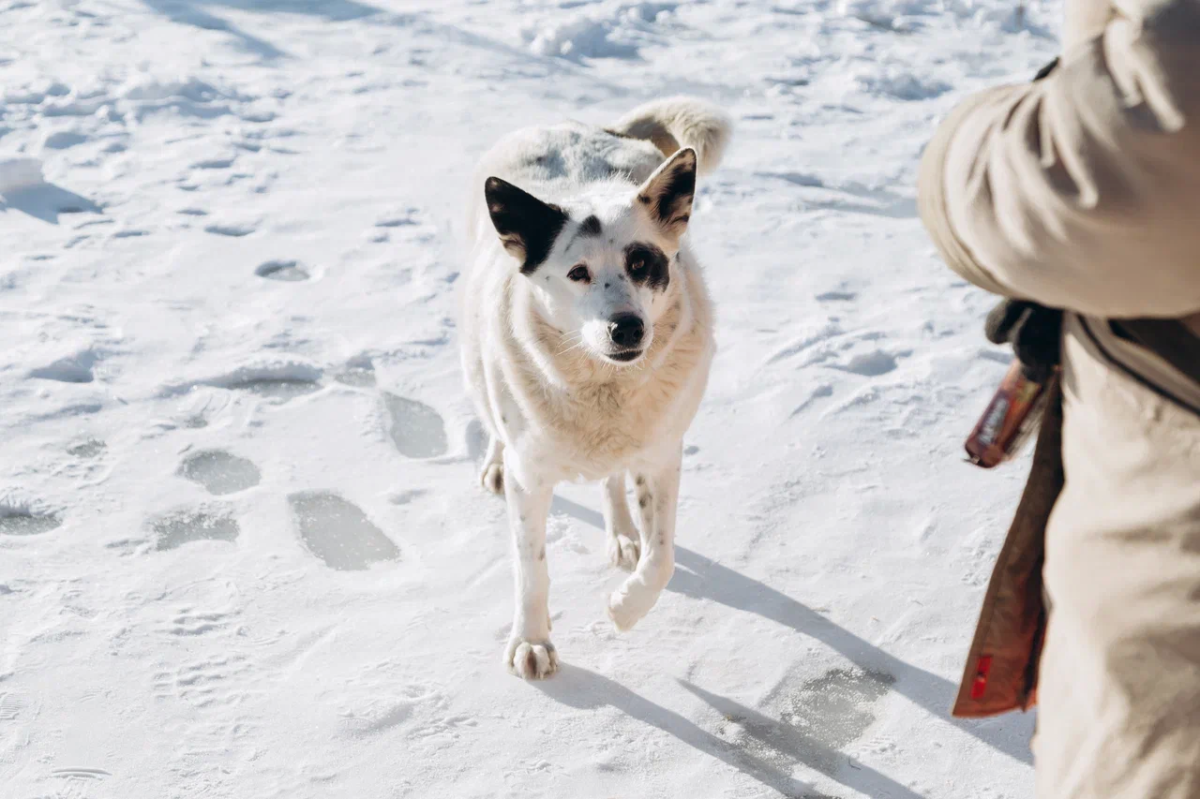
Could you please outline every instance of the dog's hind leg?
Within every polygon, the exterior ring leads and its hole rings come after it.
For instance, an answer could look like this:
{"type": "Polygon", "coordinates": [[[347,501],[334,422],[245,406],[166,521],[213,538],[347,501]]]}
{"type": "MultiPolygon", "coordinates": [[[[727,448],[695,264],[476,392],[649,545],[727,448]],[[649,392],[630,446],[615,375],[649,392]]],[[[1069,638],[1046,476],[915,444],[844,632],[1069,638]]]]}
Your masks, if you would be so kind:
{"type": "Polygon", "coordinates": [[[674,572],[674,541],[682,456],[681,447],[676,447],[673,455],[657,468],[644,473],[635,473],[635,490],[642,522],[641,534],[642,554],[635,571],[610,597],[608,611],[610,617],[619,630],[628,630],[650,611],[669,582],[674,572]]]}
{"type": "Polygon", "coordinates": [[[504,470],[503,466],[504,444],[495,434],[491,434],[480,476],[480,482],[484,488],[494,494],[501,495],[504,491],[504,470]]]}
{"type": "Polygon", "coordinates": [[[528,472],[509,468],[503,481],[511,530],[514,538],[516,597],[514,621],[504,655],[504,662],[511,671],[525,679],[541,679],[551,675],[558,669],[558,658],[550,637],[550,624],[548,600],[549,580],[546,558],[546,525],[553,494],[553,481],[534,478],[535,486],[523,486],[521,480],[531,481],[528,472]]]}
{"type": "Polygon", "coordinates": [[[631,515],[626,495],[625,472],[621,471],[603,480],[603,513],[608,540],[607,549],[609,558],[613,565],[629,571],[635,569],[640,558],[641,547],[638,538],[638,532],[631,515]]]}

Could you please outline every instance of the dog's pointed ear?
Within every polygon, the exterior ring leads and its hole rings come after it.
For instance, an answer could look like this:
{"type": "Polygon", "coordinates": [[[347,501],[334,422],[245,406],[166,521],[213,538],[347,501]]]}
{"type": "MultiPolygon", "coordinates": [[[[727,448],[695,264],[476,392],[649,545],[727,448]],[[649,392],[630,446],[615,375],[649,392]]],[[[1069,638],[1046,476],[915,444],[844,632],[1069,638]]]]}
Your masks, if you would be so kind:
{"type": "Polygon", "coordinates": [[[497,177],[489,177],[485,182],[484,191],[488,210],[493,224],[506,251],[521,263],[522,274],[531,274],[548,256],[558,235],[568,220],[567,214],[559,207],[542,201],[521,189],[497,177]]]}
{"type": "Polygon", "coordinates": [[[652,220],[659,225],[667,236],[677,240],[686,230],[691,214],[695,189],[697,165],[697,154],[692,148],[684,148],[677,152],[657,169],[639,189],[637,199],[647,210],[652,220]]]}

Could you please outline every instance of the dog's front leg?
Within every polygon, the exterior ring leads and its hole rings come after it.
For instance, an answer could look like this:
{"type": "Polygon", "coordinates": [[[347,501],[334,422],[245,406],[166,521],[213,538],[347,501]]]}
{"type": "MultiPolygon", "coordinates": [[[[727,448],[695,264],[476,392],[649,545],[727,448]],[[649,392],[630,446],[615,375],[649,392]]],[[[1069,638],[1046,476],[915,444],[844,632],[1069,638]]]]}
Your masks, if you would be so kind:
{"type": "Polygon", "coordinates": [[[504,657],[505,664],[512,672],[525,679],[541,679],[552,675],[558,668],[557,654],[550,640],[550,625],[548,601],[549,581],[546,557],[546,524],[553,493],[553,481],[533,477],[527,469],[514,468],[514,451],[510,448],[505,451],[504,487],[510,525],[514,540],[515,590],[515,615],[504,657]]]}
{"type": "Polygon", "coordinates": [[[608,536],[607,550],[609,558],[613,565],[628,571],[634,571],[640,558],[641,549],[638,540],[638,534],[631,515],[626,494],[625,472],[623,470],[603,480],[603,515],[608,536]]]}
{"type": "Polygon", "coordinates": [[[672,577],[674,570],[674,540],[682,456],[681,447],[674,447],[671,456],[656,468],[635,473],[635,488],[642,524],[641,532],[642,554],[635,571],[611,596],[609,602],[609,615],[619,630],[628,630],[649,612],[672,577]]]}

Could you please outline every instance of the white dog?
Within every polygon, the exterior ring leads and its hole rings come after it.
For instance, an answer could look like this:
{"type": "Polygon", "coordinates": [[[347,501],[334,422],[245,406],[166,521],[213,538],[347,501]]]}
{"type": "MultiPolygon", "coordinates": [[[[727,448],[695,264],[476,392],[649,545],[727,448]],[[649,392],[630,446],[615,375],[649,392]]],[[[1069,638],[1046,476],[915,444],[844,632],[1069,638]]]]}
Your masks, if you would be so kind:
{"type": "Polygon", "coordinates": [[[578,123],[521,130],[504,139],[483,157],[467,223],[471,266],[464,296],[461,352],[467,385],[490,439],[481,477],[484,487],[505,495],[515,544],[516,614],[504,658],[509,668],[525,679],[545,678],[558,668],[557,654],[551,642],[545,538],[554,485],[565,480],[603,480],[608,552],[614,564],[634,571],[608,601],[609,616],[620,630],[628,629],[650,611],[673,574],[675,521],[681,469],[681,441],[701,401],[714,351],[710,302],[699,269],[683,238],[691,214],[697,172],[704,174],[717,166],[731,132],[727,115],[699,100],[678,98],[642,105],[607,131],[578,123]],[[641,524],[639,537],[626,498],[625,472],[633,475],[641,524]]]}

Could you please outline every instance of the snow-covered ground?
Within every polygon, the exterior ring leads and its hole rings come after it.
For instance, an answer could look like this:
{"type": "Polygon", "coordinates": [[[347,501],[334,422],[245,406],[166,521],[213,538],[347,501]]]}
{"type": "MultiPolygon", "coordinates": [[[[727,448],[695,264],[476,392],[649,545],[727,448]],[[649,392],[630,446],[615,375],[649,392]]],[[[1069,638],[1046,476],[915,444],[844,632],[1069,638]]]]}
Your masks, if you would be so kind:
{"type": "Polygon", "coordinates": [[[1004,370],[1008,355],[984,345],[979,324],[991,301],[941,266],[916,219],[913,184],[918,154],[936,122],[965,92],[1006,79],[1026,79],[1055,52],[1059,4],[1017,10],[1012,0],[813,0],[662,2],[607,0],[0,0],[0,795],[4,798],[127,799],[365,797],[795,797],[968,799],[1030,796],[1029,716],[960,724],[947,714],[981,594],[1022,479],[1018,466],[988,474],[961,463],[961,442],[1004,370]],[[475,158],[506,130],[569,116],[603,125],[642,100],[683,91],[718,101],[735,116],[737,136],[723,169],[704,182],[690,232],[718,304],[720,349],[706,401],[687,441],[677,574],[658,608],[630,634],[615,634],[603,605],[621,576],[606,564],[597,488],[563,486],[550,525],[551,604],[563,671],[545,684],[523,684],[499,665],[512,611],[508,543],[501,504],[475,487],[481,434],[459,384],[454,314],[463,200],[475,158]]]}

